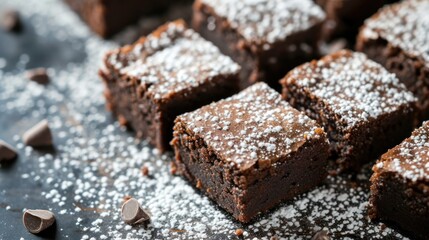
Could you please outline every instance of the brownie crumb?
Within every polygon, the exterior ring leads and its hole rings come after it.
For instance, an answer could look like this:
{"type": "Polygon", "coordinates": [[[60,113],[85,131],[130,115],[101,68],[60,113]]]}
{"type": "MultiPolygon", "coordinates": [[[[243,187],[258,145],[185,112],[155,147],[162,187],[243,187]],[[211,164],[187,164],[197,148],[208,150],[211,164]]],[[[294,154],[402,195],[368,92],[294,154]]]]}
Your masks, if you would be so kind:
{"type": "Polygon", "coordinates": [[[381,230],[384,231],[387,227],[383,222],[380,226],[381,230]]]}
{"type": "Polygon", "coordinates": [[[236,229],[235,231],[235,235],[240,236],[242,236],[244,232],[243,229],[236,229]]]}
{"type": "Polygon", "coordinates": [[[201,180],[197,180],[196,187],[196,188],[201,189],[202,187],[202,185],[201,180]]]}
{"type": "Polygon", "coordinates": [[[126,126],[128,122],[124,116],[122,115],[118,115],[118,121],[121,126],[126,126]]]}
{"type": "Polygon", "coordinates": [[[19,12],[15,10],[8,10],[4,12],[2,16],[1,23],[2,28],[9,32],[18,33],[22,31],[22,23],[20,17],[19,12]]]}
{"type": "Polygon", "coordinates": [[[149,176],[149,168],[147,166],[143,166],[141,169],[142,175],[145,176],[149,176]]]}
{"type": "Polygon", "coordinates": [[[128,195],[127,195],[123,197],[123,202],[125,202],[131,199],[132,197],[128,195]]]}
{"type": "Polygon", "coordinates": [[[279,237],[275,236],[273,236],[269,239],[272,240],[279,240],[279,237]]]}
{"type": "Polygon", "coordinates": [[[321,128],[316,128],[315,131],[315,133],[319,135],[323,135],[324,134],[324,130],[321,128]]]}
{"type": "Polygon", "coordinates": [[[172,175],[176,175],[177,171],[177,167],[175,163],[173,162],[171,162],[170,167],[170,172],[172,175]]]}
{"type": "Polygon", "coordinates": [[[30,80],[42,85],[45,85],[49,83],[50,79],[46,69],[44,68],[35,68],[37,69],[32,69],[27,71],[26,74],[27,78],[30,80]]]}

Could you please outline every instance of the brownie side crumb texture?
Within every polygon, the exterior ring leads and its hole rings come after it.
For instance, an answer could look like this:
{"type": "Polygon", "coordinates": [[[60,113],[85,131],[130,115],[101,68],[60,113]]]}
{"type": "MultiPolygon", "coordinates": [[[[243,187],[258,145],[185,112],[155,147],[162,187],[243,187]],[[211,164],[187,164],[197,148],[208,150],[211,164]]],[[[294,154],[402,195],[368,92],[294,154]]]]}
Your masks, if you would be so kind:
{"type": "Polygon", "coordinates": [[[147,37],[142,38],[135,44],[108,53],[105,59],[105,66],[101,69],[100,74],[107,86],[105,95],[108,102],[108,108],[121,118],[125,119],[125,123],[136,131],[138,138],[146,138],[162,151],[168,150],[171,138],[174,119],[177,115],[192,110],[216,100],[230,96],[238,90],[238,73],[241,68],[229,58],[221,54],[215,46],[201,38],[198,34],[186,27],[183,21],[176,21],[163,26],[147,37]]]}
{"type": "Polygon", "coordinates": [[[287,103],[281,100],[280,95],[263,83],[258,83],[232,97],[180,116],[176,120],[173,143],[176,154],[176,164],[180,173],[186,177],[194,185],[200,181],[201,190],[223,208],[241,222],[248,222],[261,212],[269,210],[280,202],[294,197],[321,183],[327,174],[326,167],[329,148],[325,133],[315,122],[293,108],[287,103]],[[311,177],[302,178],[309,173],[311,177]]]}
{"type": "Polygon", "coordinates": [[[336,160],[339,170],[358,169],[364,163],[377,157],[391,147],[396,145],[410,133],[414,127],[413,122],[415,111],[415,98],[396,77],[377,63],[370,60],[362,53],[356,53],[346,50],[342,50],[319,60],[304,64],[291,71],[281,82],[283,86],[283,98],[290,102],[292,106],[304,112],[324,127],[330,138],[332,158],[336,160]]]}
{"type": "Polygon", "coordinates": [[[309,60],[318,55],[318,41],[321,28],[325,15],[321,8],[309,0],[269,1],[255,1],[243,0],[235,1],[219,0],[213,1],[197,0],[194,5],[193,27],[204,37],[215,43],[223,53],[229,55],[243,67],[241,75],[242,89],[257,81],[265,81],[274,87],[278,89],[278,80],[289,70],[297,65],[309,60]]]}
{"type": "Polygon", "coordinates": [[[421,112],[419,118],[421,120],[429,119],[429,38],[428,34],[429,30],[429,1],[413,0],[411,1],[405,1],[385,7],[372,17],[366,21],[359,34],[356,49],[365,53],[372,59],[380,63],[390,71],[396,74],[398,77],[419,99],[418,106],[421,112]]]}
{"type": "Polygon", "coordinates": [[[426,239],[429,234],[429,230],[427,227],[429,223],[429,122],[425,122],[422,127],[414,131],[410,138],[405,139],[401,144],[385,153],[373,168],[374,173],[371,179],[372,184],[371,189],[370,208],[369,212],[372,219],[378,219],[399,227],[407,232],[412,236],[421,239],[426,239]]]}

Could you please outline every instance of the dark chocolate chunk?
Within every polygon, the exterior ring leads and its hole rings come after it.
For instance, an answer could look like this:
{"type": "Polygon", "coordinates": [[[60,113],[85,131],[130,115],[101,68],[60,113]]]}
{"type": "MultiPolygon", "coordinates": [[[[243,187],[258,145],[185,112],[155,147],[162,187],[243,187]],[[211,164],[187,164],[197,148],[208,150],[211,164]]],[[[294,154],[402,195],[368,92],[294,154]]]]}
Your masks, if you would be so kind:
{"type": "Polygon", "coordinates": [[[331,239],[327,231],[322,230],[322,231],[317,232],[312,238],[311,240],[329,240],[331,239]]]}
{"type": "Polygon", "coordinates": [[[17,11],[13,10],[9,10],[4,12],[1,20],[1,24],[3,28],[7,31],[17,33],[21,31],[22,29],[22,25],[19,14],[17,11]]]}
{"type": "Polygon", "coordinates": [[[142,209],[139,203],[136,199],[132,198],[131,198],[122,205],[122,209],[121,210],[122,214],[122,218],[124,222],[130,225],[136,225],[150,220],[150,218],[148,214],[142,209]]]}
{"type": "Polygon", "coordinates": [[[23,220],[24,225],[28,231],[34,234],[40,233],[41,232],[53,225],[55,221],[55,217],[53,213],[47,210],[26,210],[23,215],[22,221],[23,220]]]}
{"type": "Polygon", "coordinates": [[[46,69],[44,68],[35,68],[37,69],[28,70],[26,74],[28,79],[43,85],[48,84],[50,80],[49,76],[46,69]]]}
{"type": "Polygon", "coordinates": [[[33,127],[26,132],[24,133],[23,138],[25,144],[33,147],[37,147],[52,146],[53,141],[52,140],[52,135],[47,120],[43,120],[33,127]]]}
{"type": "Polygon", "coordinates": [[[10,161],[16,158],[17,156],[17,154],[14,148],[9,145],[5,142],[1,140],[0,141],[0,163],[2,163],[10,161]]]}

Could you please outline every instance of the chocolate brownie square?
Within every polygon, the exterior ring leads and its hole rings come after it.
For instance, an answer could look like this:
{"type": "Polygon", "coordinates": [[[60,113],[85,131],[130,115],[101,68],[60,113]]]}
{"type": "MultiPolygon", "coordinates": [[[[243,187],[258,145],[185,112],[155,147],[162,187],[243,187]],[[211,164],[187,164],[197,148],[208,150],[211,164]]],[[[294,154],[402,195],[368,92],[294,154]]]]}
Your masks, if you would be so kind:
{"type": "Polygon", "coordinates": [[[162,152],[170,149],[169,142],[172,136],[174,121],[177,115],[193,110],[217,100],[233,95],[238,89],[240,67],[228,57],[221,54],[215,46],[201,37],[191,29],[187,29],[183,21],[177,21],[168,23],[146,37],[142,38],[133,45],[124,47],[110,52],[106,55],[100,74],[106,85],[107,106],[118,116],[120,122],[129,126],[135,130],[138,138],[146,138],[162,152]]]}
{"type": "Polygon", "coordinates": [[[354,45],[359,28],[363,25],[365,19],[369,18],[373,14],[381,7],[389,1],[383,0],[315,0],[325,11],[327,16],[327,20],[323,28],[323,39],[330,41],[339,38],[345,38],[352,47],[354,45]]]}
{"type": "Polygon", "coordinates": [[[369,213],[371,218],[380,220],[398,227],[403,230],[416,239],[428,239],[429,235],[429,133],[429,122],[424,122],[423,126],[413,132],[410,138],[406,139],[402,143],[385,153],[373,168],[374,173],[371,178],[371,189],[370,208],[369,213]]]}
{"type": "Polygon", "coordinates": [[[303,111],[325,128],[331,143],[332,158],[336,159],[337,167],[341,170],[351,169],[356,170],[364,163],[379,156],[389,148],[394,146],[409,135],[412,130],[415,111],[415,98],[398,79],[379,64],[367,58],[364,54],[352,52],[348,50],[342,50],[326,57],[302,65],[289,72],[281,82],[283,86],[283,98],[296,108],[303,111]]]}
{"type": "MultiPolygon", "coordinates": [[[[155,1],[145,0],[125,0],[127,1],[119,0],[64,0],[73,10],[77,12],[82,19],[86,22],[93,31],[103,37],[108,37],[118,32],[128,25],[135,22],[145,15],[151,15],[162,12],[174,3],[178,2],[178,0],[159,0],[155,1]]],[[[179,2],[190,2],[190,0],[179,0],[179,2]]]]}
{"type": "Polygon", "coordinates": [[[264,81],[278,89],[278,80],[286,74],[292,68],[317,56],[319,52],[318,45],[321,27],[326,15],[320,7],[311,0],[262,0],[258,1],[250,0],[196,0],[194,4],[194,10],[193,27],[204,37],[218,46],[223,53],[231,57],[242,66],[241,81],[242,88],[258,81],[264,81]]]}
{"type": "Polygon", "coordinates": [[[429,8],[429,2],[425,0],[413,0],[411,1],[405,1],[382,8],[379,12],[365,22],[358,37],[356,49],[365,53],[372,59],[380,63],[391,72],[395,73],[400,80],[419,98],[418,105],[420,112],[420,120],[429,119],[429,22],[428,18],[429,8]]]}
{"type": "Polygon", "coordinates": [[[181,115],[175,121],[173,145],[175,150],[175,161],[178,171],[187,178],[190,182],[232,215],[239,221],[248,222],[260,213],[270,209],[282,201],[291,199],[321,183],[327,175],[326,169],[329,146],[325,132],[312,120],[292,107],[286,102],[282,100],[280,94],[263,83],[256,83],[240,93],[229,98],[203,107],[192,112],[181,115]]]}

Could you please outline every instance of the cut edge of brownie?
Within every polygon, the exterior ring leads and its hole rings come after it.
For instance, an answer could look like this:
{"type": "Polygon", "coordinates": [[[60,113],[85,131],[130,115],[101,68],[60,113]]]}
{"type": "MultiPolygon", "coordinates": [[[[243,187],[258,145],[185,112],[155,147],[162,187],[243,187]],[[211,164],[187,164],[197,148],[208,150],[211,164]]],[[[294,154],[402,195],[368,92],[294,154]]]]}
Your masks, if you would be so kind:
{"type": "Polygon", "coordinates": [[[369,205],[368,212],[369,216],[372,221],[382,221],[402,231],[407,235],[420,239],[425,239],[429,235],[429,231],[426,224],[429,223],[429,211],[428,206],[423,206],[424,202],[429,203],[429,196],[428,192],[429,186],[428,182],[421,181],[417,183],[404,179],[400,175],[390,172],[384,172],[382,173],[374,173],[371,178],[371,195],[369,201],[369,205]],[[400,203],[398,206],[396,203],[400,203]]]}
{"type": "Polygon", "coordinates": [[[248,223],[261,213],[268,211],[283,201],[290,200],[320,184],[327,176],[326,166],[328,155],[328,144],[324,138],[312,139],[306,142],[298,149],[269,167],[258,165],[258,161],[253,165],[241,170],[235,165],[224,161],[218,158],[216,152],[210,148],[202,138],[196,134],[178,117],[174,129],[174,138],[171,143],[175,150],[175,163],[179,172],[197,188],[233,216],[237,220],[244,223],[248,223]],[[304,172],[314,177],[310,178],[301,178],[304,172]]]}

